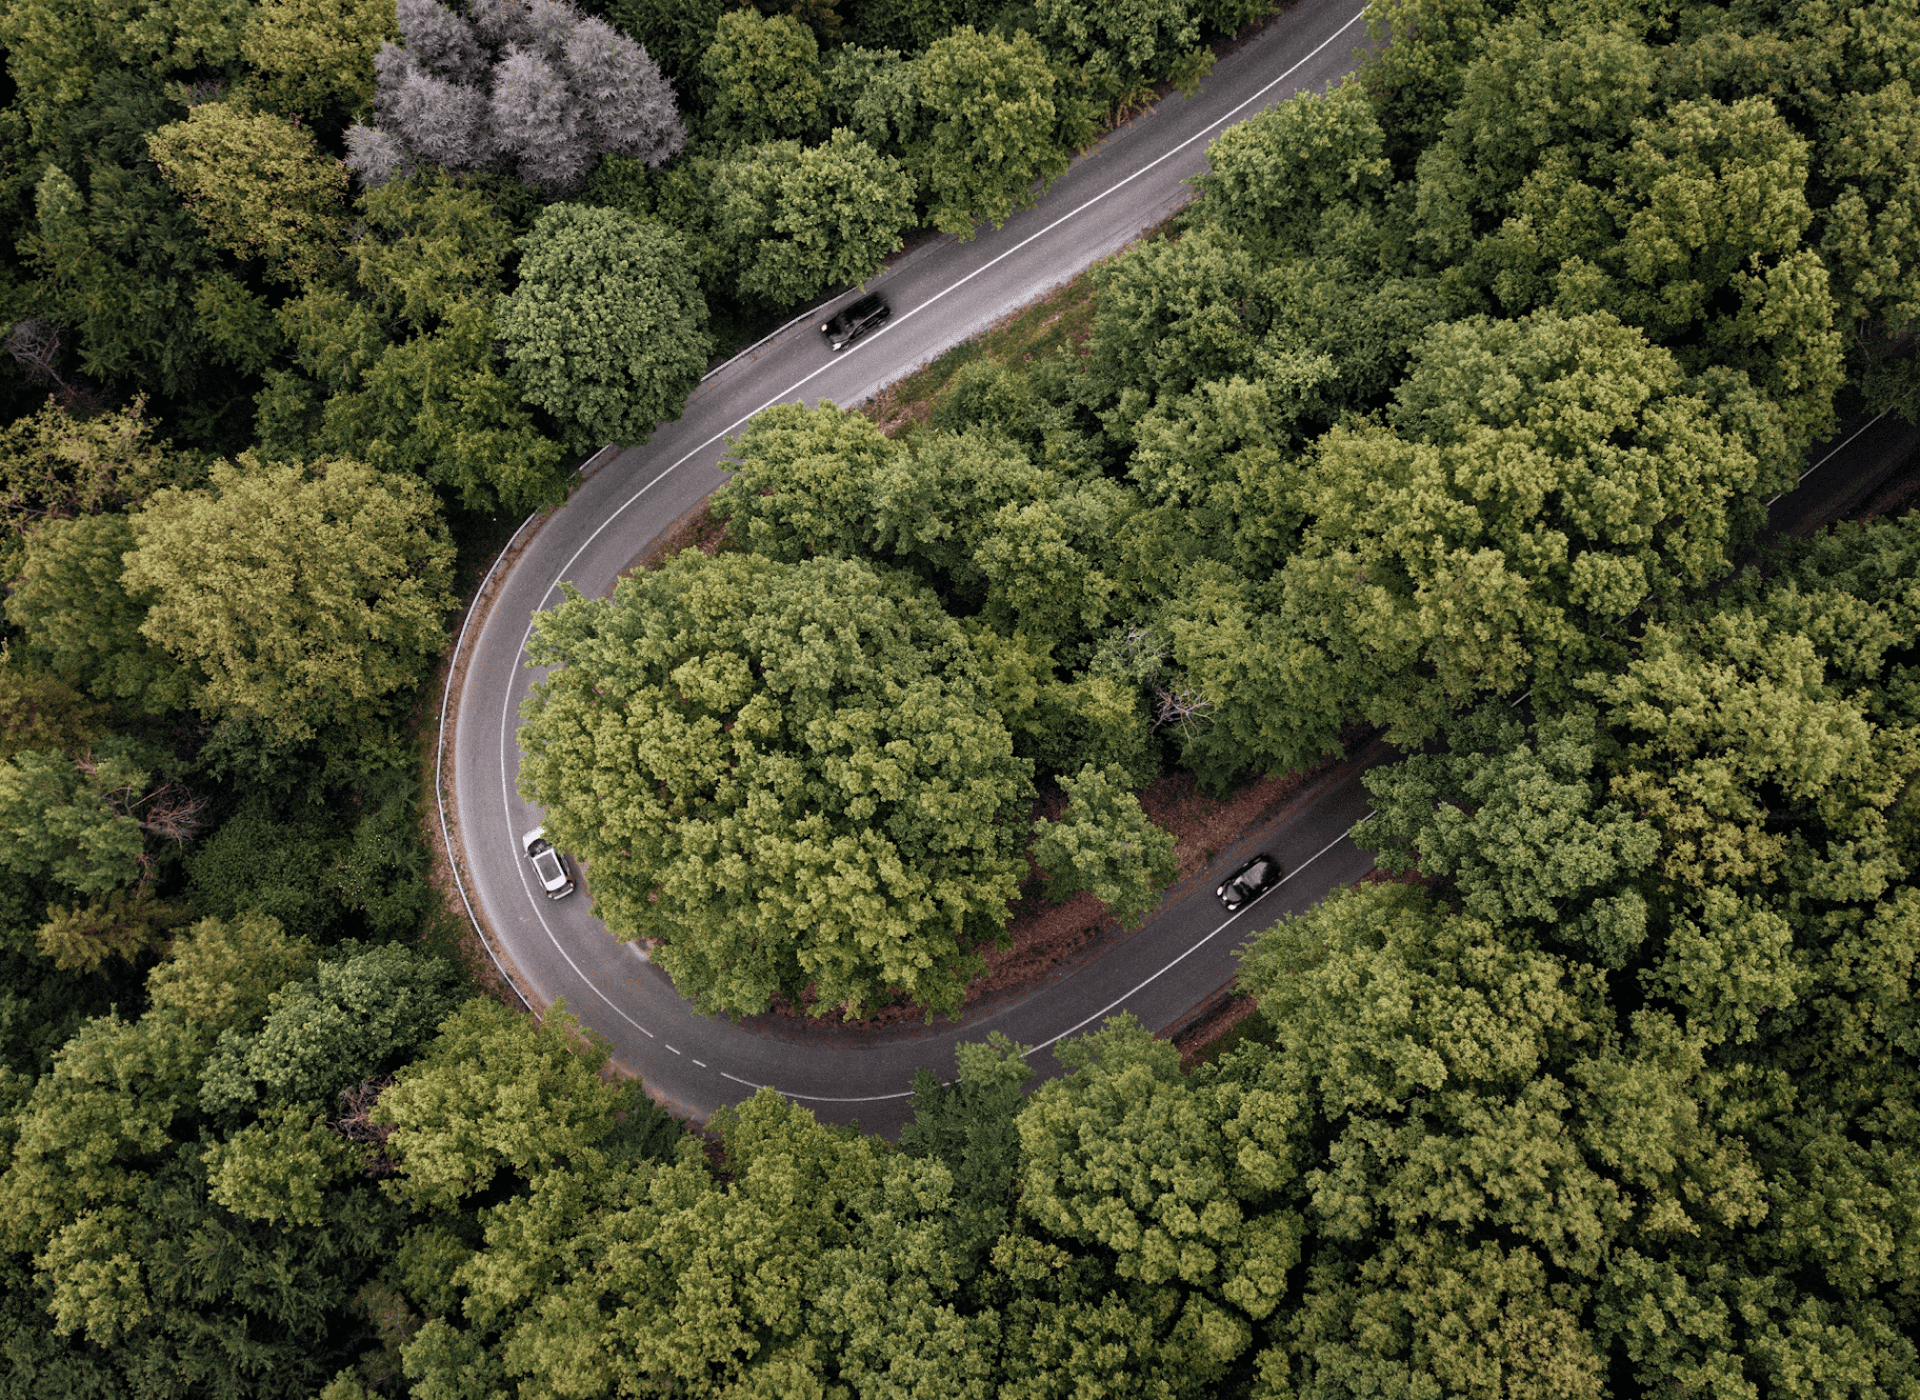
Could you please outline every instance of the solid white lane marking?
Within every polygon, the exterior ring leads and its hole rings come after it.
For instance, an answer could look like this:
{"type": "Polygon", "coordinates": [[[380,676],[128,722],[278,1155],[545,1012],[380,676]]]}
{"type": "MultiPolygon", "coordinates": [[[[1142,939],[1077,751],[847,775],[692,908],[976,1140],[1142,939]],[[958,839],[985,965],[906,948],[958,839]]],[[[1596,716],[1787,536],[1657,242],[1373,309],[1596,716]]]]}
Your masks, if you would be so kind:
{"type": "MultiPolygon", "coordinates": [[[[1886,409],[1851,434],[1842,442],[1828,452],[1817,462],[1810,466],[1799,475],[1796,484],[1802,483],[1819,468],[1863,433],[1876,424],[1892,410],[1886,409]]],[[[1767,502],[1767,508],[1782,498],[1786,492],[1781,492],[1767,502]]]]}

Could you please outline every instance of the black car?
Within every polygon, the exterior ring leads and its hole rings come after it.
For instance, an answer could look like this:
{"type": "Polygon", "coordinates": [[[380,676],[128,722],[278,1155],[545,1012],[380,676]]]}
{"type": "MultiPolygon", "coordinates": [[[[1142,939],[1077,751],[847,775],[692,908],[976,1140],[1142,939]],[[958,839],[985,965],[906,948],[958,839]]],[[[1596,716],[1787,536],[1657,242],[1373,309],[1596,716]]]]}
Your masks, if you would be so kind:
{"type": "Polygon", "coordinates": [[[1270,855],[1262,852],[1235,870],[1217,887],[1216,895],[1228,911],[1237,911],[1279,882],[1281,875],[1280,864],[1270,855]]]}
{"type": "Polygon", "coordinates": [[[861,298],[839,310],[826,322],[821,325],[821,331],[835,352],[843,349],[868,331],[890,318],[892,309],[880,294],[874,293],[861,298]]]}

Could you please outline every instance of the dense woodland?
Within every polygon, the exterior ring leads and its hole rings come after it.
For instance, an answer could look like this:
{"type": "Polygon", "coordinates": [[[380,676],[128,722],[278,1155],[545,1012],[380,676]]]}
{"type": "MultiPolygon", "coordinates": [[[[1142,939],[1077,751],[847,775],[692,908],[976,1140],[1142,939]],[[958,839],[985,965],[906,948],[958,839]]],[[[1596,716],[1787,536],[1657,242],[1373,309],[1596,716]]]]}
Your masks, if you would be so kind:
{"type": "Polygon", "coordinates": [[[833,407],[777,409],[748,429],[714,510],[727,538],[542,620],[538,658],[563,664],[527,707],[522,786],[592,873],[597,908],[711,1013],[956,1006],[1032,860],[1059,898],[1089,889],[1124,921],[1151,912],[1171,854],[1133,794],[1168,770],[1213,787],[1322,761],[1360,726],[1384,730],[1405,757],[1370,775],[1378,816],[1360,830],[1387,874],[1251,939],[1240,979],[1260,1008],[1239,1045],[1197,1070],[1125,1018],[1059,1049],[1069,1073],[1033,1089],[1019,1046],[967,1046],[948,1085],[923,1075],[900,1143],[829,1127],[767,1093],[694,1133],[655,1106],[560,1007],[536,1020],[480,993],[424,872],[417,707],[465,571],[523,511],[558,502],[581,450],[646,438],[719,351],[875,268],[910,232],[1000,221],[1111,116],[1207,69],[1205,43],[1263,10],[1228,0],[807,0],[778,4],[399,0],[16,0],[5,8],[0,491],[0,1396],[952,1397],[1920,1397],[1920,515],[1786,543],[1759,537],[1766,509],[1837,422],[1920,400],[1920,5],[1403,2],[1373,11],[1377,49],[1356,80],[1229,129],[1180,227],[1102,266],[1083,350],[965,371],[928,421],[894,438],[833,407]]]}

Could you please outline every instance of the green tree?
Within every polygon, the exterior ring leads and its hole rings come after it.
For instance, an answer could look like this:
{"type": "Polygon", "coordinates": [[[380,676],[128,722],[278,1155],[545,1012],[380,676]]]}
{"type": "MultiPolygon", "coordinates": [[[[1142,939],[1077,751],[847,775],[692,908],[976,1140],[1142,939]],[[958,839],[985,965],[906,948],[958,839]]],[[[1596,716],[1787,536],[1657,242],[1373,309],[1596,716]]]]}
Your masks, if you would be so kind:
{"type": "Polygon", "coordinates": [[[546,810],[549,834],[592,867],[597,912],[619,936],[662,939],[656,960],[704,1011],[764,1012],[774,995],[852,1016],[896,994],[935,1010],[956,1007],[983,961],[976,947],[1001,935],[1019,876],[1014,816],[1030,795],[1029,766],[1013,757],[1009,735],[976,686],[976,663],[960,629],[911,584],[854,562],[821,559],[790,565],[748,555],[685,553],[660,570],[623,581],[611,602],[575,596],[538,622],[532,654],[557,669],[529,701],[521,731],[523,791],[546,810]]]}
{"type": "Polygon", "coordinates": [[[146,839],[136,805],[148,789],[152,776],[140,766],[132,744],[118,738],[77,759],[58,752],[20,751],[0,766],[0,868],[30,879],[48,879],[84,895],[101,895],[141,880],[147,871],[146,839]]]}
{"type": "Polygon", "coordinates": [[[146,614],[145,600],[130,596],[123,583],[124,557],[134,548],[134,528],[128,515],[118,513],[51,521],[27,539],[5,606],[7,620],[22,630],[22,653],[100,700],[156,715],[186,707],[189,676],[178,663],[139,631],[146,614]]]}
{"type": "Polygon", "coordinates": [[[913,87],[929,124],[927,135],[910,159],[926,195],[928,223],[964,239],[972,237],[981,218],[999,229],[1014,210],[1031,205],[1036,180],[1044,187],[1066,170],[1070,153],[1061,147],[1056,131],[1055,76],[1040,45],[1022,30],[1011,39],[961,26],[929,47],[914,63],[913,87]]]}
{"type": "Polygon", "coordinates": [[[1531,743],[1521,742],[1525,727],[1512,709],[1499,703],[1470,714],[1448,729],[1448,753],[1412,756],[1366,775],[1377,815],[1354,835],[1392,873],[1414,868],[1453,884],[1465,911],[1497,928],[1557,924],[1556,938],[1611,968],[1624,966],[1647,935],[1648,902],[1637,880],[1657,859],[1661,839],[1656,829],[1604,795],[1597,767],[1598,730],[1592,713],[1581,709],[1541,721],[1531,743]]]}
{"type": "Polygon", "coordinates": [[[48,165],[34,189],[35,220],[19,244],[24,260],[38,278],[31,291],[38,311],[73,330],[83,372],[145,392],[177,397],[204,387],[210,347],[194,307],[202,280],[218,271],[218,259],[173,192],[149,168],[141,171],[130,158],[125,166],[102,161],[89,172],[85,191],[60,165],[48,165]]]}
{"type": "Polygon", "coordinates": [[[610,210],[562,204],[548,207],[521,243],[520,284],[498,303],[494,315],[512,375],[530,401],[554,415],[565,427],[567,443],[577,451],[609,442],[643,443],[659,421],[676,418],[704,369],[712,345],[706,333],[706,308],[679,240],[665,229],[610,210]]]}
{"type": "Polygon", "coordinates": [[[995,1031],[982,1043],[963,1043],[956,1048],[957,1078],[945,1085],[929,1068],[916,1071],[913,1090],[913,1120],[901,1131],[900,1146],[908,1156],[939,1159],[952,1174],[954,1211],[947,1224],[953,1246],[963,1256],[962,1276],[973,1275],[1011,1220],[1021,1153],[1016,1118],[1025,1101],[1024,1090],[1034,1071],[1025,1061],[1029,1050],[995,1031]]]}
{"type": "Polygon", "coordinates": [[[384,470],[411,472],[456,496],[467,510],[527,511],[563,498],[566,478],[563,447],[543,433],[506,372],[493,313],[513,248],[512,228],[484,191],[439,175],[388,182],[362,194],[363,235],[351,247],[356,292],[319,287],[284,305],[278,315],[304,375],[276,370],[259,402],[263,452],[282,460],[324,454],[349,456],[384,470]]]}
{"type": "Polygon", "coordinates": [[[579,1024],[558,1004],[541,1022],[509,1011],[487,998],[467,1000],[440,1024],[437,1036],[380,1096],[374,1121],[392,1130],[384,1146],[401,1167],[390,1188],[397,1197],[424,1207],[451,1207],[489,1186],[504,1167],[529,1180],[581,1154],[615,1129],[614,1115],[629,1107],[639,1085],[605,1082],[598,1073],[608,1057],[605,1048],[582,1051],[579,1024]]]}
{"type": "Polygon", "coordinates": [[[701,60],[701,74],[709,94],[706,127],[723,141],[749,143],[814,136],[822,114],[823,89],[817,40],[809,28],[791,16],[775,14],[770,19],[751,7],[721,13],[701,60]]]}
{"type": "Polygon", "coordinates": [[[209,102],[195,106],[184,121],[160,128],[147,139],[152,158],[214,244],[240,258],[263,260],[269,277],[305,283],[333,266],[342,237],[341,210],[348,184],[345,167],[322,156],[309,132],[294,123],[267,113],[252,113],[227,103],[209,102]]]}
{"type": "Polygon", "coordinates": [[[390,1071],[420,1048],[460,1000],[444,965],[398,944],[351,951],[322,962],[313,978],[287,984],[272,995],[266,1017],[257,1031],[224,1033],[201,1073],[200,1105],[211,1113],[248,1111],[261,1101],[326,1106],[337,1092],[390,1071]]]}
{"type": "Polygon", "coordinates": [[[732,444],[732,477],[714,494],[712,513],[729,524],[731,535],[751,552],[792,564],[817,556],[850,557],[870,549],[869,523],[876,475],[906,453],[904,448],[882,434],[870,419],[824,402],[817,406],[779,405],[755,416],[732,444]]]}
{"type": "Polygon", "coordinates": [[[1392,182],[1392,166],[1384,155],[1386,137],[1364,88],[1349,81],[1324,96],[1304,92],[1228,128],[1208,146],[1209,170],[1193,181],[1204,197],[1198,213],[1210,225],[1234,230],[1270,249],[1304,250],[1312,246],[1328,213],[1374,206],[1392,182]]]}
{"type": "Polygon", "coordinates": [[[1041,36],[1095,72],[1131,86],[1142,78],[1158,78],[1170,72],[1178,60],[1194,48],[1199,38],[1198,18],[1188,0],[1035,0],[1041,36]]]}
{"type": "Polygon", "coordinates": [[[1034,822],[1033,860],[1047,876],[1049,896],[1058,904],[1083,891],[1092,893],[1123,926],[1137,926],[1157,904],[1158,891],[1171,882],[1177,872],[1173,834],[1158,827],[1141,811],[1137,797],[1128,790],[1128,775],[1116,766],[1101,770],[1088,763],[1077,776],[1059,778],[1069,801],[1060,819],[1034,822]]]}
{"type": "Polygon", "coordinates": [[[131,963],[143,953],[163,946],[170,931],[191,918],[186,906],[163,902],[148,895],[117,889],[84,905],[49,907],[47,921],[34,933],[38,951],[60,969],[94,972],[111,956],[131,963]]]}
{"type": "Polygon", "coordinates": [[[728,1178],[721,1184],[697,1152],[682,1151],[674,1161],[545,1173],[527,1194],[484,1213],[486,1244],[453,1275],[467,1295],[460,1314],[431,1321],[405,1349],[408,1372],[424,1390],[481,1382],[547,1398],[582,1389],[670,1390],[692,1396],[871,1394],[923,1393],[983,1398],[993,1393],[994,1321],[956,1308],[959,1284],[943,1219],[953,1209],[952,1176],[942,1164],[887,1153],[876,1141],[819,1126],[809,1113],[765,1092],[718,1119],[728,1178]]]}
{"type": "Polygon", "coordinates": [[[640,43],[672,81],[683,106],[705,102],[701,90],[702,57],[715,38],[716,26],[728,7],[725,0],[615,0],[604,10],[608,22],[640,43]]]}
{"type": "Polygon", "coordinates": [[[382,42],[400,38],[393,8],[383,0],[266,0],[249,8],[239,50],[250,71],[247,87],[272,112],[318,125],[324,118],[361,117],[374,97],[374,59],[382,42]]]}
{"type": "Polygon", "coordinates": [[[1257,341],[1241,315],[1241,305],[1255,273],[1254,260],[1235,234],[1201,229],[1176,241],[1153,241],[1101,266],[1094,274],[1096,317],[1089,343],[1089,387],[1105,402],[1119,401],[1119,422],[1109,421],[1108,432],[1123,428],[1150,407],[1156,394],[1182,394],[1200,382],[1226,378],[1250,364],[1257,341]]]}
{"type": "Polygon", "coordinates": [[[361,722],[370,703],[380,703],[415,684],[423,664],[441,648],[453,551],[427,491],[405,478],[384,476],[350,460],[324,459],[309,466],[268,466],[245,454],[237,465],[217,464],[206,489],[158,493],[135,520],[135,550],[127,556],[126,583],[153,596],[142,633],[195,669],[195,704],[207,714],[250,717],[279,742],[303,742],[323,726],[361,722]]]}
{"type": "Polygon", "coordinates": [[[9,1350],[28,1365],[9,1379],[42,1385],[83,1378],[127,1392],[142,1386],[181,1391],[210,1384],[233,1396],[311,1393],[359,1349],[352,1320],[355,1295],[390,1251],[397,1212],[351,1170],[357,1153],[327,1130],[275,1120],[239,1134],[232,1145],[206,1139],[190,1107],[197,1066],[215,1036],[260,1014],[273,988],[312,969],[311,949],[285,939],[269,920],[205,921],[180,940],[148,978],[150,1009],[136,1021],[96,1017],[72,1038],[21,1105],[0,1185],[9,1258],[9,1350]],[[75,1367],[76,1350],[92,1364],[75,1367]]]}
{"type": "Polygon", "coordinates": [[[39,412],[0,427],[0,529],[20,534],[43,522],[94,514],[137,504],[161,486],[186,484],[192,469],[169,451],[166,441],[155,441],[143,399],[121,409],[77,419],[51,399],[39,412]]]}
{"type": "Polygon", "coordinates": [[[1467,321],[1431,332],[1397,398],[1392,431],[1337,429],[1320,441],[1304,495],[1313,524],[1284,571],[1284,617],[1305,623],[1300,637],[1340,674],[1355,710],[1409,738],[1430,733],[1446,712],[1477,694],[1509,694],[1533,684],[1563,695],[1576,670],[1607,655],[1607,636],[1645,599],[1702,587],[1729,571],[1732,550],[1753,519],[1760,468],[1739,415],[1718,413],[1668,354],[1605,315],[1571,318],[1541,312],[1520,322],[1467,321]]]}
{"type": "Polygon", "coordinates": [[[895,161],[844,130],[836,130],[827,143],[806,148],[787,140],[747,148],[719,166],[712,191],[714,239],[724,242],[738,297],[777,306],[805,303],[828,287],[862,282],[882,269],[884,256],[900,248],[902,232],[912,224],[913,182],[895,161]]]}
{"type": "Polygon", "coordinates": [[[17,663],[9,646],[0,643],[0,760],[9,759],[24,749],[79,751],[88,747],[104,733],[102,707],[86,700],[73,686],[48,673],[17,663]]]}
{"type": "Polygon", "coordinates": [[[225,68],[237,58],[247,10],[246,0],[142,0],[124,10],[50,0],[34,0],[8,9],[0,31],[8,50],[8,69],[19,91],[18,102],[37,146],[46,147],[63,119],[84,103],[100,79],[121,68],[145,79],[225,68]]]}

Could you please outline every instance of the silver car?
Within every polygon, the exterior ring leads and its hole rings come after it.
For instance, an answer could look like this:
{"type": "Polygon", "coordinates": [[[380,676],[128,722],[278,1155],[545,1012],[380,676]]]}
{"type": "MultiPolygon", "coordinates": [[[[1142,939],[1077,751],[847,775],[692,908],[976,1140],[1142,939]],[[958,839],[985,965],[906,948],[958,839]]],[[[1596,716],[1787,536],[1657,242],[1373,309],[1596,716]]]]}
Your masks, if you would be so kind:
{"type": "Polygon", "coordinates": [[[548,898],[558,899],[572,893],[575,888],[566,857],[553,848],[544,835],[544,827],[538,827],[522,836],[523,847],[548,898]]]}

